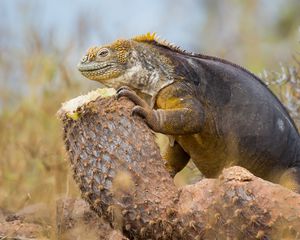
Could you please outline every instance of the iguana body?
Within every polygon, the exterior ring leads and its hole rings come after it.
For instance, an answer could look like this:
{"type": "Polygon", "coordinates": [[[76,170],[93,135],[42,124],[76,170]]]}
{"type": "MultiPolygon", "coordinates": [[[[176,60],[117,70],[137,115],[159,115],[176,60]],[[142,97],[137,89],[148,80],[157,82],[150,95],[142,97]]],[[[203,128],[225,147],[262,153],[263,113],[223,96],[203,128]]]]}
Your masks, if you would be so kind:
{"type": "Polygon", "coordinates": [[[78,67],[83,75],[111,87],[119,88],[118,96],[127,96],[138,105],[133,109],[133,113],[144,117],[146,122],[154,131],[166,134],[173,137],[174,141],[166,152],[167,167],[173,175],[184,167],[190,158],[206,177],[216,177],[224,167],[235,165],[243,166],[258,176],[276,182],[280,182],[296,190],[300,181],[300,141],[299,134],[293,121],[284,107],[261,80],[240,66],[218,58],[186,52],[159,40],[152,33],[127,40],[119,40],[109,45],[90,49],[78,67]]]}

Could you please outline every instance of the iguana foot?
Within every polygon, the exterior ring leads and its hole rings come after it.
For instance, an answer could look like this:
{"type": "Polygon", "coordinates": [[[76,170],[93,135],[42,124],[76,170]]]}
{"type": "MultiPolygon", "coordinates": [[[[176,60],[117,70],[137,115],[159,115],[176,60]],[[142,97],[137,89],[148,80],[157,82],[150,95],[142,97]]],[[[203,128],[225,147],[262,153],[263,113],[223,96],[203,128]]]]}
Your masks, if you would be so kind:
{"type": "Polygon", "coordinates": [[[123,90],[125,90],[134,91],[132,89],[127,86],[123,86],[119,87],[116,91],[116,95],[117,94],[123,90]]]}
{"type": "Polygon", "coordinates": [[[148,103],[141,98],[132,90],[125,86],[118,89],[116,94],[117,100],[121,97],[126,97],[136,104],[136,106],[134,106],[132,111],[132,115],[136,115],[141,117],[145,119],[146,122],[149,126],[151,128],[155,131],[154,126],[156,126],[157,119],[156,112],[158,111],[153,110],[148,104],[148,103]]]}
{"type": "Polygon", "coordinates": [[[142,107],[143,108],[149,108],[150,110],[150,106],[146,103],[148,102],[145,101],[136,94],[133,90],[126,86],[123,86],[119,88],[116,93],[116,98],[119,99],[121,97],[126,97],[136,104],[137,105],[142,107]]]}

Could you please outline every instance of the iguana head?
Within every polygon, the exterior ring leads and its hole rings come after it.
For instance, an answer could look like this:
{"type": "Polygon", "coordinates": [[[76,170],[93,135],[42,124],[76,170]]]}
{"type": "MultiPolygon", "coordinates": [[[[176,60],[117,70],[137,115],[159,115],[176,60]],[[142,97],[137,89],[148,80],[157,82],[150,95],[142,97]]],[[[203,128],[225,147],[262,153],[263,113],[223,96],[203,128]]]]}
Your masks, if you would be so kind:
{"type": "Polygon", "coordinates": [[[98,47],[93,47],[88,49],[87,53],[83,57],[78,65],[79,71],[86,77],[92,80],[95,80],[104,83],[104,84],[110,80],[118,77],[124,74],[128,68],[128,62],[130,55],[131,49],[130,42],[126,40],[118,40],[110,45],[106,45],[98,47]]]}
{"type": "Polygon", "coordinates": [[[125,85],[134,89],[153,96],[159,90],[173,81],[172,75],[173,67],[171,59],[163,52],[168,50],[162,48],[155,38],[155,34],[146,34],[127,40],[117,40],[111,44],[98,47],[93,47],[89,49],[82,59],[78,66],[79,71],[86,77],[92,80],[98,81],[105,85],[105,86],[117,88],[125,85]]]}

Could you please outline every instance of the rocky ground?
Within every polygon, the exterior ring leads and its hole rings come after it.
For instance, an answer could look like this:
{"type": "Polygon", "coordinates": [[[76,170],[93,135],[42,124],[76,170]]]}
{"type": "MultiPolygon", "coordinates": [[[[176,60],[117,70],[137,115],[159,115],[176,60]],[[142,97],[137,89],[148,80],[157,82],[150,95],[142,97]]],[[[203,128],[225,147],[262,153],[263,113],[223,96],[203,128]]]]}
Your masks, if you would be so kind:
{"type": "Polygon", "coordinates": [[[56,222],[55,226],[51,226],[51,220],[47,219],[45,215],[41,218],[42,213],[47,211],[47,206],[40,204],[27,206],[27,207],[16,213],[0,211],[0,239],[14,239],[18,240],[41,239],[88,239],[94,240],[98,239],[111,240],[126,239],[120,232],[111,228],[109,224],[100,219],[94,211],[90,210],[89,206],[83,199],[62,198],[57,201],[56,222]]]}
{"type": "MultiPolygon", "coordinates": [[[[209,235],[216,232],[216,226],[220,234],[227,235],[227,239],[240,239],[236,234],[243,232],[249,234],[247,239],[300,239],[300,195],[280,186],[263,180],[254,176],[245,169],[237,167],[233,167],[224,171],[219,179],[204,179],[198,183],[181,188],[180,198],[178,203],[180,215],[185,216],[185,220],[190,222],[194,229],[206,222],[211,225],[204,227],[206,232],[201,239],[209,239],[209,235]],[[199,222],[192,222],[188,219],[193,215],[198,217],[199,222]],[[257,214],[251,216],[251,212],[257,214]]],[[[116,240],[127,239],[119,230],[113,229],[109,223],[98,216],[83,199],[62,198],[57,201],[57,206],[55,224],[47,217],[47,206],[40,204],[30,205],[14,214],[0,209],[0,239],[14,239],[18,240],[41,239],[88,239],[95,240],[99,239],[116,240]]]]}

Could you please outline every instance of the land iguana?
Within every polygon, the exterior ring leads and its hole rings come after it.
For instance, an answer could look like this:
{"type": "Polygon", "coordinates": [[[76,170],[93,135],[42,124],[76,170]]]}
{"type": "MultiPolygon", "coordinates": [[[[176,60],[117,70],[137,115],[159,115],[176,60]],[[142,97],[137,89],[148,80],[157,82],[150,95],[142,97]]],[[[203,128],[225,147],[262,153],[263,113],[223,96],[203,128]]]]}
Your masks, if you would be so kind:
{"type": "Polygon", "coordinates": [[[216,177],[225,166],[240,165],[260,177],[284,185],[296,191],[300,191],[300,138],[295,124],[282,104],[278,99],[257,76],[240,66],[220,58],[187,52],[157,37],[153,34],[148,33],[128,40],[118,40],[109,45],[90,48],[78,65],[79,71],[87,78],[117,89],[117,97],[126,96],[136,104],[132,114],[142,116],[153,131],[171,136],[173,140],[166,152],[165,156],[167,168],[172,176],[182,169],[191,158],[200,171],[207,177],[216,177]]]}

